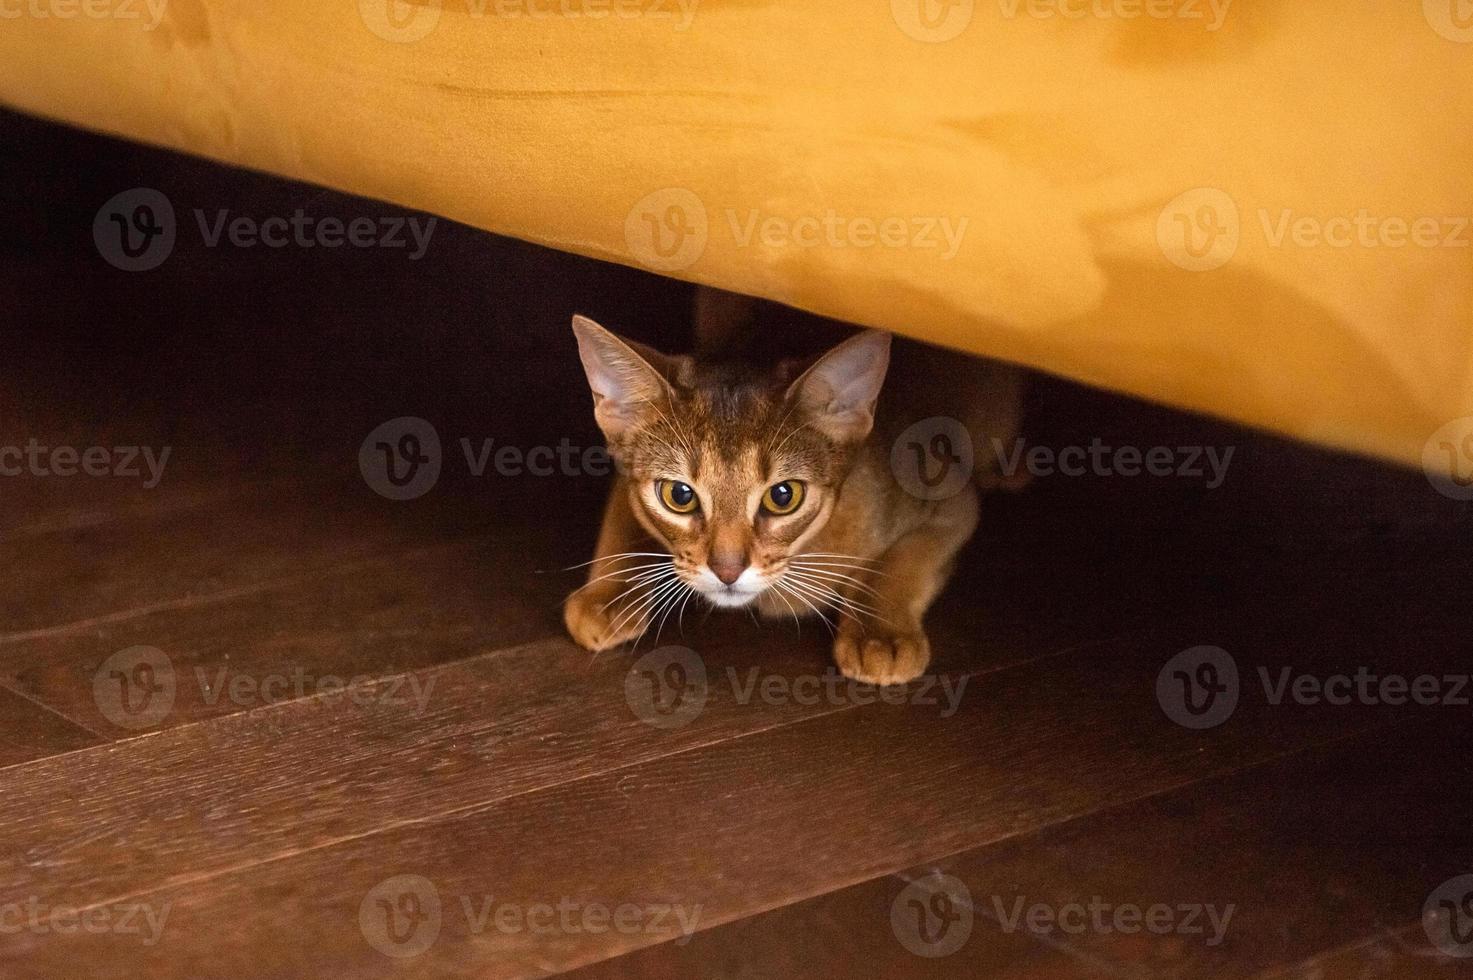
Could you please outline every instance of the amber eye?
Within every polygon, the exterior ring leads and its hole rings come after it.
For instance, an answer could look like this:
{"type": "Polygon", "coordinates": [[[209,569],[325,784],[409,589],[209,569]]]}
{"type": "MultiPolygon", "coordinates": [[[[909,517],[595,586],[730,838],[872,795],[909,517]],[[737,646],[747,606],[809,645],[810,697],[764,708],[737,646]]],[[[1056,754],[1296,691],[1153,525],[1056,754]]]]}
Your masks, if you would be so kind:
{"type": "Polygon", "coordinates": [[[687,484],[679,481],[669,480],[660,480],[656,485],[658,495],[662,503],[671,511],[680,514],[688,514],[693,512],[698,508],[699,504],[695,491],[687,484]]]}
{"type": "Polygon", "coordinates": [[[770,514],[781,516],[794,512],[804,500],[805,486],[802,482],[789,480],[778,483],[768,488],[762,498],[762,508],[770,514]]]}

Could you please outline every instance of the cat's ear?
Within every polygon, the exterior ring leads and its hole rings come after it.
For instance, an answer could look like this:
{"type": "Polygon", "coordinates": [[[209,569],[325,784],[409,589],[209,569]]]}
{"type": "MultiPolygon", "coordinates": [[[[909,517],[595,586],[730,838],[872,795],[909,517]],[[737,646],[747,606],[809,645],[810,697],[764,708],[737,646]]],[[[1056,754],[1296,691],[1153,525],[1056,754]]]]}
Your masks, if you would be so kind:
{"type": "Polygon", "coordinates": [[[578,342],[580,356],[594,398],[596,422],[608,438],[615,439],[657,416],[661,404],[668,402],[671,391],[666,374],[673,366],[669,359],[646,347],[628,342],[586,317],[575,315],[572,320],[572,327],[578,342]]]}
{"type": "Polygon", "coordinates": [[[848,339],[825,354],[802,374],[788,389],[788,397],[797,401],[820,431],[839,442],[856,442],[865,438],[873,427],[875,405],[888,369],[891,337],[882,331],[868,330],[848,339]]]}

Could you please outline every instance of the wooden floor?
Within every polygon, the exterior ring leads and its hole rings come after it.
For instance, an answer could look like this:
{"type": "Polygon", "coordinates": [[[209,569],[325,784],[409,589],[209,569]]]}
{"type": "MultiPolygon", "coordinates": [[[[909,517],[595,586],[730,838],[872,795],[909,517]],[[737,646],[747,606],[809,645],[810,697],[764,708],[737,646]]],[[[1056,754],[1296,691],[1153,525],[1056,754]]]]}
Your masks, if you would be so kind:
{"type": "Polygon", "coordinates": [[[172,446],[158,487],[123,478],[0,477],[0,978],[620,977],[1405,978],[1473,976],[1444,928],[1473,929],[1466,876],[1473,871],[1473,710],[1466,702],[1432,705],[1274,703],[1259,675],[1464,678],[1473,667],[1468,608],[1473,508],[1438,495],[1423,477],[1040,378],[1024,429],[1036,446],[1230,447],[1235,455],[1221,487],[1190,477],[1049,477],[985,503],[983,525],[930,619],[936,674],[893,704],[835,682],[822,625],[758,627],[742,615],[691,613],[637,650],[589,656],[562,637],[557,607],[590,554],[603,478],[471,476],[459,460],[461,438],[527,447],[597,439],[566,321],[577,310],[667,347],[682,343],[691,294],[679,284],[442,224],[420,266],[390,252],[210,250],[187,234],[162,269],[136,277],[100,263],[90,240],[97,205],[120,188],[158,186],[177,206],[263,215],[380,213],[384,206],[0,115],[14,173],[0,187],[5,383],[0,389],[0,445],[172,446]],[[387,418],[432,418],[445,446],[441,482],[418,500],[388,501],[357,472],[363,435],[387,418]],[[1237,710],[1210,729],[1178,725],[1180,678],[1225,681],[1173,657],[1218,647],[1239,673],[1237,710]]]}
{"type": "MultiPolygon", "coordinates": [[[[1110,506],[1049,483],[999,499],[932,622],[941,683],[893,705],[811,680],[830,670],[822,627],[759,629],[739,615],[692,616],[660,640],[693,651],[705,670],[704,703],[650,713],[636,652],[590,657],[560,636],[556,606],[589,546],[594,487],[560,486],[569,514],[555,531],[518,490],[451,494],[405,507],[329,471],[282,483],[198,485],[187,474],[134,497],[79,482],[9,496],[0,642],[0,976],[428,976],[887,976],[1392,976],[1469,975],[1469,963],[1432,951],[1421,923],[1423,902],[1438,884],[1473,868],[1469,707],[1271,705],[1255,675],[1259,666],[1324,676],[1367,667],[1411,676],[1468,670],[1469,535],[1446,523],[1286,535],[1273,523],[1172,540],[1110,530],[1110,506]],[[1226,724],[1198,732],[1173,723],[1157,701],[1157,673],[1178,652],[1207,643],[1232,653],[1243,681],[1240,705],[1226,724]],[[1013,908],[1096,902],[1113,908],[1198,905],[1231,915],[1222,934],[1179,913],[1168,933],[1028,928],[1013,908]],[[943,959],[922,955],[943,926],[966,941],[943,959]],[[357,678],[349,690],[317,693],[318,680],[357,678]]],[[[1325,458],[1307,465],[1343,485],[1347,465],[1407,494],[1432,493],[1419,477],[1325,458]]],[[[687,672],[682,697],[702,696],[687,672]]]]}

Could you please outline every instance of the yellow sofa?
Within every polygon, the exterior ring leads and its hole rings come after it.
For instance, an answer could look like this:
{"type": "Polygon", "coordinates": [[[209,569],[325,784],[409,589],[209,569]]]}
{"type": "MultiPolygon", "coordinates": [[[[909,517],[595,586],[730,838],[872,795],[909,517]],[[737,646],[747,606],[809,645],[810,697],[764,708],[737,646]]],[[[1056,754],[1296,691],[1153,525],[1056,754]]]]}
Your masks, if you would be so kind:
{"type": "Polygon", "coordinates": [[[825,314],[1023,362],[1067,376],[1333,446],[1465,474],[1473,459],[1473,111],[1473,11],[1466,0],[1358,4],[1314,0],[415,0],[0,0],[0,102],[26,112],[438,213],[499,233],[775,299],[825,314]]]}

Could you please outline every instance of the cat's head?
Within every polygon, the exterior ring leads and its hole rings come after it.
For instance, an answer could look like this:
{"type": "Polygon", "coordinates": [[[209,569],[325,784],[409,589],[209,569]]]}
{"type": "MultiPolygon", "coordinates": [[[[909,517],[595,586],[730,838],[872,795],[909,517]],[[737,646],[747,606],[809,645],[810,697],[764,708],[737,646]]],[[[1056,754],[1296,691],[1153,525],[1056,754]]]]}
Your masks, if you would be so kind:
{"type": "Polygon", "coordinates": [[[839,489],[873,424],[875,405],[888,367],[890,336],[879,331],[862,332],[834,348],[803,370],[785,363],[766,374],[698,363],[690,357],[671,357],[620,338],[587,318],[574,316],[573,327],[594,399],[595,417],[629,486],[630,506],[642,526],[671,553],[679,579],[718,606],[743,606],[781,579],[790,556],[799,553],[830,519],[839,489]]]}

